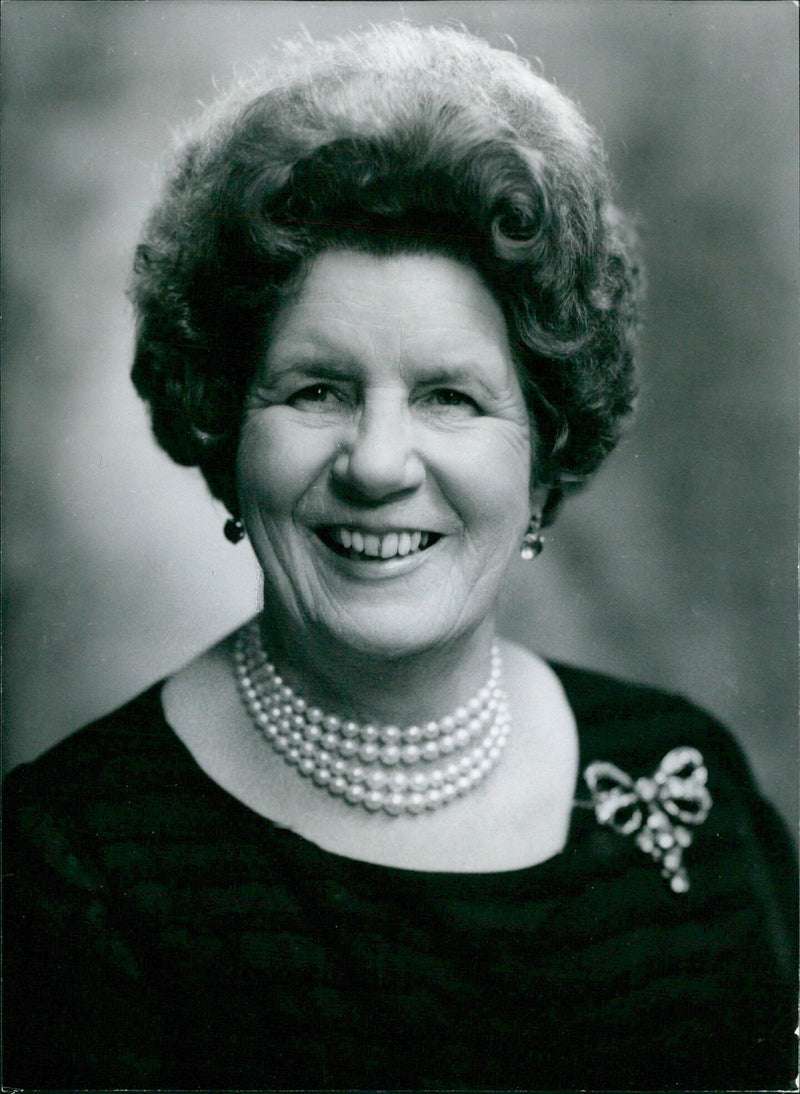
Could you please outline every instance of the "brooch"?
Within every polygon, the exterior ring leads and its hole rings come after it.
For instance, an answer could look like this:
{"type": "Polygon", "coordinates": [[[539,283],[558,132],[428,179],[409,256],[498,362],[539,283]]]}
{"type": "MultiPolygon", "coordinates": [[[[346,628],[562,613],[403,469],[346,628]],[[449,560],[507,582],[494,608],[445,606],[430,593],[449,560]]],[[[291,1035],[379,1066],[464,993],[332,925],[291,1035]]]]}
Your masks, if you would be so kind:
{"type": "Polygon", "coordinates": [[[675,893],[683,893],[690,889],[688,875],[682,863],[683,851],[692,844],[693,835],[687,826],[698,826],[705,821],[712,805],[712,799],[706,786],[707,773],[701,753],[692,747],[678,747],[666,754],[653,777],[634,779],[611,763],[600,761],[590,763],[583,774],[592,796],[592,805],[597,821],[624,836],[635,835],[636,844],[661,867],[661,873],[675,893]]]}

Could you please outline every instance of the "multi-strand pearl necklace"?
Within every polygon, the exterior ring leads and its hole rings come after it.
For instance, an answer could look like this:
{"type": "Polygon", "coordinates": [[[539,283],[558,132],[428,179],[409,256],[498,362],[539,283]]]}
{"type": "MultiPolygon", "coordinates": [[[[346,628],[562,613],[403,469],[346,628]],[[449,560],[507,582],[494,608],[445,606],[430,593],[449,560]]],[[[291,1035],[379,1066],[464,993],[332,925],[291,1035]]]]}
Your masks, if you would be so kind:
{"type": "Polygon", "coordinates": [[[373,812],[383,811],[391,815],[416,814],[442,807],[480,784],[499,761],[510,733],[510,719],[501,680],[501,657],[496,643],[492,648],[490,677],[484,686],[464,705],[439,720],[405,727],[364,724],[327,713],[303,699],[282,679],[263,649],[259,623],[255,619],[240,630],[234,646],[235,675],[242,699],[254,723],[272,747],[303,776],[352,805],[360,805],[373,812]]]}

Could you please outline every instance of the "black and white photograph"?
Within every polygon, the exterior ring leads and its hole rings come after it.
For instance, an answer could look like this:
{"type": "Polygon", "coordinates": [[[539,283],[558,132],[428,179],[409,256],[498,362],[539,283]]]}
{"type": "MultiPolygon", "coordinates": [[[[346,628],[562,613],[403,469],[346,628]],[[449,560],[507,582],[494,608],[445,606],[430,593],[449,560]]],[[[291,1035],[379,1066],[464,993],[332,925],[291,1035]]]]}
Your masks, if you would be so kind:
{"type": "Polygon", "coordinates": [[[3,1086],[12,1091],[796,1091],[798,735],[798,5],[787,0],[386,0],[5,0],[2,7],[3,1086]]]}

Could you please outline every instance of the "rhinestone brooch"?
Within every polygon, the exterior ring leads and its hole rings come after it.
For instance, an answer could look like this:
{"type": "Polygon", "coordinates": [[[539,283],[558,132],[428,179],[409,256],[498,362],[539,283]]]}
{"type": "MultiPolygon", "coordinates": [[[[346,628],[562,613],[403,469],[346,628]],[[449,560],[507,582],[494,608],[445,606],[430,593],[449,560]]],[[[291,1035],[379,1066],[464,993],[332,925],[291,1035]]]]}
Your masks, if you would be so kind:
{"type": "Polygon", "coordinates": [[[600,761],[589,764],[584,773],[597,821],[623,836],[634,836],[636,844],[660,866],[662,875],[675,893],[684,893],[691,887],[682,854],[694,841],[691,828],[703,824],[713,804],[707,785],[707,773],[701,753],[692,747],[678,747],[666,754],[653,777],[634,779],[611,763],[600,761]]]}

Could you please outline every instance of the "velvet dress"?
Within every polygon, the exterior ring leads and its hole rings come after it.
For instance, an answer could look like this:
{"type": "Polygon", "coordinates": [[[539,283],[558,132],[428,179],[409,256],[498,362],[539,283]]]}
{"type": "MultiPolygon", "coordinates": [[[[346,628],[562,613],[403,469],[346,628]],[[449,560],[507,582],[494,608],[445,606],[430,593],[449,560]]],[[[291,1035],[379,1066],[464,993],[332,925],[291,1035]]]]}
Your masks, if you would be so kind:
{"type": "Polygon", "coordinates": [[[22,1088],[307,1089],[739,1090],[788,1088],[797,1070],[794,853],[774,812],[759,796],[737,745],[711,717],[676,696],[555,665],[578,723],[582,771],[594,761],[607,761],[634,779],[652,776],[671,749],[688,747],[702,754],[713,805],[682,854],[689,888],[676,892],[635,839],[598,822],[586,780],[579,778],[569,836],[563,852],[535,867],[484,874],[432,873],[368,864],[332,854],[249,810],[205,775],[164,719],[159,685],[10,774],[5,786],[5,1084],[22,1088]]]}

